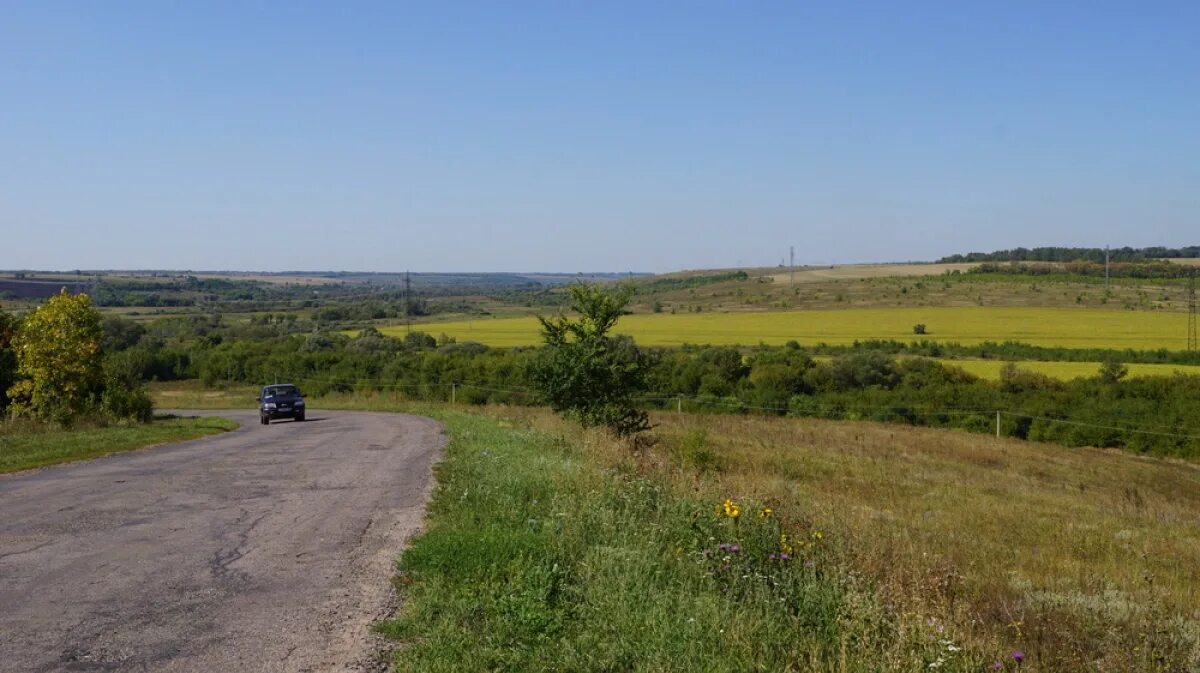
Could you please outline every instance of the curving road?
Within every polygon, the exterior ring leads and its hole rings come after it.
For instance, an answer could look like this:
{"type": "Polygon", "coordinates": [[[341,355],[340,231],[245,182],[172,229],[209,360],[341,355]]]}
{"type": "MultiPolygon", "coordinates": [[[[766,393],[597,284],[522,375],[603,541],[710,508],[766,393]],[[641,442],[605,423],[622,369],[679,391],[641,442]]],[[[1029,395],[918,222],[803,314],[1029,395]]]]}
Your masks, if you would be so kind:
{"type": "Polygon", "coordinates": [[[255,412],[210,412],[242,422],[240,430],[218,436],[0,478],[0,671],[298,672],[375,670],[380,667],[379,644],[373,640],[368,625],[395,607],[390,581],[394,560],[410,535],[418,529],[432,484],[431,467],[445,444],[440,425],[430,419],[396,414],[310,411],[309,422],[259,425],[255,412]]]}

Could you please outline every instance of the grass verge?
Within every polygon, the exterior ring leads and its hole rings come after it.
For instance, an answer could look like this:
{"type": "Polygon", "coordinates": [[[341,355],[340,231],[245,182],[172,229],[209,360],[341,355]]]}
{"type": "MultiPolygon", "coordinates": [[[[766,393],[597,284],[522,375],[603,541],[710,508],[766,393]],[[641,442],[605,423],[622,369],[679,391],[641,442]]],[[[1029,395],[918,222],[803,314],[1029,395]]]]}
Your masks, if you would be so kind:
{"type": "Polygon", "coordinates": [[[806,671],[979,670],[989,661],[926,623],[910,619],[878,601],[872,588],[828,550],[823,533],[801,520],[783,520],[748,500],[724,503],[703,493],[682,491],[635,460],[599,460],[593,451],[607,452],[603,436],[587,435],[584,441],[532,429],[526,423],[435,409],[451,437],[445,460],[437,468],[438,488],[429,510],[425,531],[402,556],[398,581],[405,599],[398,617],[380,624],[380,631],[403,643],[394,660],[398,671],[644,671],[802,670],[806,671]]]}
{"type": "Polygon", "coordinates": [[[235,429],[238,424],[230,420],[212,417],[192,418],[164,417],[159,416],[150,423],[142,425],[83,428],[62,430],[23,424],[0,424],[0,474],[92,458],[169,442],[188,440],[235,429]]]}

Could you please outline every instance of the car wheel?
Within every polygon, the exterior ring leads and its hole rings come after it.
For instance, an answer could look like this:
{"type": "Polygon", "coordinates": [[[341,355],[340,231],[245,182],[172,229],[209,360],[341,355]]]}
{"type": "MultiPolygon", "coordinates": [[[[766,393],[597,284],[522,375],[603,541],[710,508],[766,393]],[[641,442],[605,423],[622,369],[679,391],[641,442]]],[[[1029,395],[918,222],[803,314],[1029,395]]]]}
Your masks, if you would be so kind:
{"type": "Polygon", "coordinates": [[[305,421],[305,416],[304,412],[302,412],[298,414],[294,417],[295,422],[296,421],[301,422],[305,421]]]}
{"type": "Polygon", "coordinates": [[[268,416],[262,414],[261,419],[261,424],[265,425],[269,425],[270,420],[268,416]]]}

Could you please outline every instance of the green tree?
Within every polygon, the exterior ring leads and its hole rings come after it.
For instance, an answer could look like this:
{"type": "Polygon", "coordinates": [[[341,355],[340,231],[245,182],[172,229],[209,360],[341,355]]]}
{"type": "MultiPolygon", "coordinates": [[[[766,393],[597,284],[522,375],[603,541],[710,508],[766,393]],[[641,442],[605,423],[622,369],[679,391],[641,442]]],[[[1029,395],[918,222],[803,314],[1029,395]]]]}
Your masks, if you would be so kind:
{"type": "Polygon", "coordinates": [[[1112,359],[1108,359],[1099,367],[1098,378],[1103,382],[1109,384],[1113,384],[1117,383],[1126,377],[1129,372],[1128,367],[1119,361],[1112,359]]]}
{"type": "Polygon", "coordinates": [[[93,309],[87,295],[71,295],[65,289],[24,318],[14,340],[18,380],[8,391],[13,413],[63,423],[88,410],[102,386],[102,364],[100,344],[102,333],[100,313],[93,309]]]}
{"type": "Polygon", "coordinates": [[[7,408],[8,400],[7,391],[16,381],[16,357],[13,342],[16,333],[17,323],[16,319],[9,314],[0,309],[0,412],[7,408]]]}
{"type": "Polygon", "coordinates": [[[597,285],[577,284],[570,286],[570,309],[579,317],[571,318],[564,315],[548,318],[539,316],[543,341],[546,345],[532,369],[531,378],[544,400],[557,412],[586,426],[605,426],[621,437],[632,435],[650,428],[646,413],[635,405],[633,396],[644,388],[649,362],[629,337],[610,336],[610,332],[623,314],[633,292],[633,286],[610,288],[597,285]]]}

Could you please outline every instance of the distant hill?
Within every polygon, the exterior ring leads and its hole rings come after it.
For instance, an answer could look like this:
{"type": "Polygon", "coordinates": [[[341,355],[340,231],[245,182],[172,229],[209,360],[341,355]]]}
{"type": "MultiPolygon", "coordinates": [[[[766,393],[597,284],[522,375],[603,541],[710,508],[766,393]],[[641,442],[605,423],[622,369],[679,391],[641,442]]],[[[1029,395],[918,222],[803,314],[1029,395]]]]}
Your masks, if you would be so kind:
{"type": "MultiPolygon", "coordinates": [[[[1004,262],[1008,261],[1031,262],[1064,262],[1087,261],[1102,263],[1105,259],[1105,248],[1053,247],[1043,247],[1027,248],[1019,247],[1009,250],[1001,250],[987,253],[979,252],[951,255],[938,260],[941,263],[983,262],[1004,262]]],[[[1170,258],[1200,258],[1200,246],[1188,246],[1180,248],[1157,247],[1135,248],[1127,247],[1113,248],[1108,251],[1110,262],[1134,262],[1170,258]]]]}

